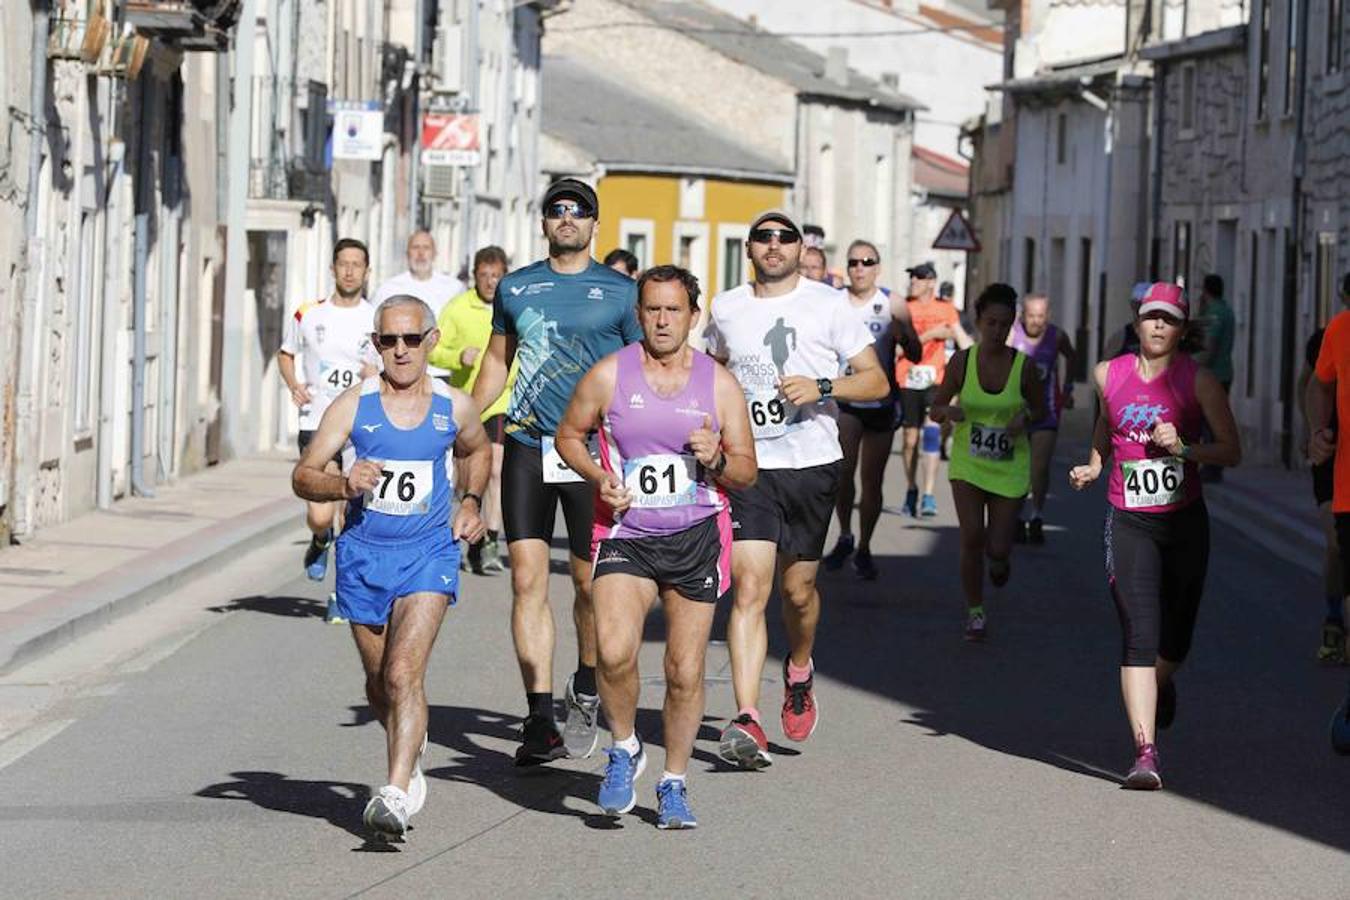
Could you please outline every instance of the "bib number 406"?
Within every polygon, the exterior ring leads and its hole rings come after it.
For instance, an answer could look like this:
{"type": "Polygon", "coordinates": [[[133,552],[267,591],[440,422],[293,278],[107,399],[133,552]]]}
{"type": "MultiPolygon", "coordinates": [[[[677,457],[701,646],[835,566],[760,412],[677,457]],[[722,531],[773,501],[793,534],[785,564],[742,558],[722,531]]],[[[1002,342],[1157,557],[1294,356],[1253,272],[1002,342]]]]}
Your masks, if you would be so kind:
{"type": "Polygon", "coordinates": [[[1122,463],[1123,489],[1126,508],[1143,508],[1170,505],[1180,501],[1185,477],[1183,463],[1177,459],[1154,459],[1122,463]]]}

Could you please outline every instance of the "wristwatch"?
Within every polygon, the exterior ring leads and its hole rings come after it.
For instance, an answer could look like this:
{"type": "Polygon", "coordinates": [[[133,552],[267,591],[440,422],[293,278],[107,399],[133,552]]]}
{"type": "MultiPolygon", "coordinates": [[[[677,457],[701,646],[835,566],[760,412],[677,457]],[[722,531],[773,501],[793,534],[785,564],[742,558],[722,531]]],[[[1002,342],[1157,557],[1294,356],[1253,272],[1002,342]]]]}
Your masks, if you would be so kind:
{"type": "Polygon", "coordinates": [[[719,460],[712,466],[708,468],[714,477],[720,477],[725,471],[728,461],[725,451],[719,453],[719,460]]]}
{"type": "Polygon", "coordinates": [[[831,379],[827,378],[819,378],[816,383],[822,399],[827,399],[831,397],[833,393],[833,384],[831,379]]]}
{"type": "Polygon", "coordinates": [[[483,504],[481,496],[472,492],[465,492],[461,498],[461,503],[466,500],[473,499],[481,511],[483,504]]]}

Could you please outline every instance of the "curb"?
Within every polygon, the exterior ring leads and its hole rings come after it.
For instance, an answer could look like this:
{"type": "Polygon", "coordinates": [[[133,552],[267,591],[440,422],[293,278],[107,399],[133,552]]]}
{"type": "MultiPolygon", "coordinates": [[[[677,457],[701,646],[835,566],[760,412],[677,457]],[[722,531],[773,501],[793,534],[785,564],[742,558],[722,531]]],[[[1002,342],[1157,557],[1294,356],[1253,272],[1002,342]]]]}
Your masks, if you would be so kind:
{"type": "Polygon", "coordinates": [[[145,556],[66,588],[52,591],[0,617],[16,619],[15,626],[0,632],[0,676],[163,597],[190,580],[204,574],[223,559],[247,552],[301,528],[296,499],[286,497],[212,525],[148,552],[145,556]]]}

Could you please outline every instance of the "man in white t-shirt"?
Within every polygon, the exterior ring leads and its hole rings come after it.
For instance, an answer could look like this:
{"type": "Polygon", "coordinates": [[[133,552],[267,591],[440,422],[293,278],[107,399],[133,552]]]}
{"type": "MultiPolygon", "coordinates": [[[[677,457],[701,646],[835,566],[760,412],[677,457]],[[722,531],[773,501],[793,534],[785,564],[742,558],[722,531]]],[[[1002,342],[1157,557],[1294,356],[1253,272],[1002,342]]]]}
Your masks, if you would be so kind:
{"type": "MultiPolygon", "coordinates": [[[[346,237],[335,244],[333,258],[334,291],[329,297],[302,304],[290,318],[277,357],[279,370],[299,411],[299,449],[303,455],[329,405],[343,391],[378,371],[379,357],[371,343],[375,309],[363,296],[370,261],[364,243],[346,237]],[[303,359],[303,378],[296,372],[296,355],[303,359]]],[[[307,523],[313,536],[304,556],[304,566],[310,579],[320,581],[325,575],[338,504],[309,502],[307,508],[307,523]]],[[[335,458],[328,463],[327,471],[340,471],[340,459],[335,458]]]]}
{"type": "Polygon", "coordinates": [[[756,282],[726,291],[714,298],[705,337],[709,352],[727,365],[739,382],[747,400],[760,468],[757,484],[746,490],[729,490],[733,525],[732,575],[736,594],[727,633],[738,714],[722,733],[719,755],[742,768],[759,769],[772,763],[757,706],[767,648],[766,607],[777,572],[791,654],[784,662],[785,695],[781,715],[784,736],[802,742],[814,731],[818,716],[813,690],[811,655],[820,608],[816,578],[840,477],[837,400],[859,402],[884,399],[891,389],[874,351],[872,334],[850,309],[842,293],[799,275],[802,231],[786,212],[774,210],[760,214],[750,227],[747,251],[755,270],[756,282]],[[851,374],[839,376],[842,363],[849,365],[851,374]]]}
{"type": "MultiPolygon", "coordinates": [[[[409,237],[406,249],[407,270],[384,281],[376,289],[371,299],[372,305],[376,307],[385,300],[397,295],[413,296],[426,302],[438,317],[444,306],[454,297],[465,291],[466,285],[455,277],[435,270],[436,244],[430,233],[424,230],[418,230],[409,237]]],[[[428,372],[434,377],[448,379],[449,373],[444,369],[428,365],[428,372]]]]}

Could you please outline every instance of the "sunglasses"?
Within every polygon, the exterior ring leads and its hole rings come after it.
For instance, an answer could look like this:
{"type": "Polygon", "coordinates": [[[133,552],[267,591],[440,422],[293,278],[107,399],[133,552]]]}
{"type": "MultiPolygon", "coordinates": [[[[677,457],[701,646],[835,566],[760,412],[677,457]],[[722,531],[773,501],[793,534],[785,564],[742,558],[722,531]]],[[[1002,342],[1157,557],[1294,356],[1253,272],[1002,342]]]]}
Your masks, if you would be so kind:
{"type": "Polygon", "coordinates": [[[857,267],[873,267],[879,264],[879,259],[870,257],[865,258],[851,259],[847,260],[848,268],[857,267]]]}
{"type": "Polygon", "coordinates": [[[790,229],[758,228],[751,230],[749,236],[752,243],[769,244],[775,237],[780,244],[792,244],[801,241],[801,235],[797,232],[790,229]]]}
{"type": "Polygon", "coordinates": [[[413,349],[420,347],[430,330],[421,333],[401,334],[390,334],[378,333],[374,335],[377,345],[382,349],[394,349],[401,339],[406,347],[413,349]]]}
{"type": "Polygon", "coordinates": [[[585,219],[594,218],[595,210],[580,204],[554,203],[545,208],[543,212],[544,218],[553,220],[562,219],[568,216],[574,219],[585,219]]]}

